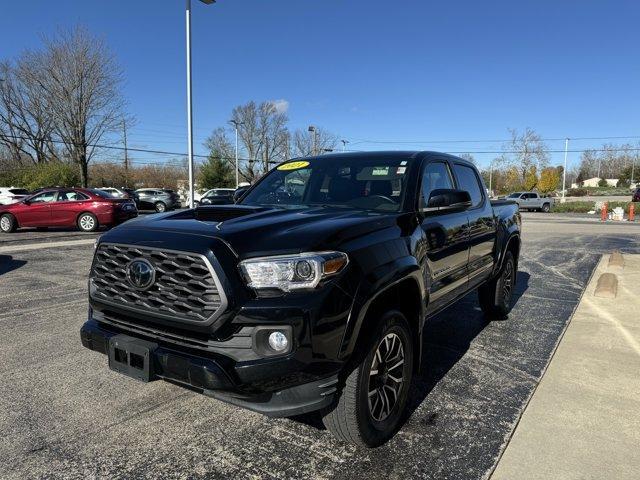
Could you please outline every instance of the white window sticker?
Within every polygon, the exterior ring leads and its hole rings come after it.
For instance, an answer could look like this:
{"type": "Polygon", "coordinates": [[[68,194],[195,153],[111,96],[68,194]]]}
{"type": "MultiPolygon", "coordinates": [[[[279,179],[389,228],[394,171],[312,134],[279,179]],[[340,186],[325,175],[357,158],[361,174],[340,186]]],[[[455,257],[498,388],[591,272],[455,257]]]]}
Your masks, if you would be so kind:
{"type": "Polygon", "coordinates": [[[405,173],[406,169],[406,167],[402,166],[397,168],[397,175],[401,175],[405,173]]]}

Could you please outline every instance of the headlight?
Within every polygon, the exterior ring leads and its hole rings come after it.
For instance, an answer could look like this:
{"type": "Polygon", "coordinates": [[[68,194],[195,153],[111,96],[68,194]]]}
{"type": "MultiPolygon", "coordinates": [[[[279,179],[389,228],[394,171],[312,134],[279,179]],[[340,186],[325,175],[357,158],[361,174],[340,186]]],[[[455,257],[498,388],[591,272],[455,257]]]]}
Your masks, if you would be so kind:
{"type": "Polygon", "coordinates": [[[304,253],[300,254],[257,258],[240,262],[240,267],[249,287],[259,290],[264,289],[278,289],[285,292],[304,289],[313,289],[324,279],[341,271],[348,263],[348,256],[341,252],[320,252],[316,253],[304,253]]]}

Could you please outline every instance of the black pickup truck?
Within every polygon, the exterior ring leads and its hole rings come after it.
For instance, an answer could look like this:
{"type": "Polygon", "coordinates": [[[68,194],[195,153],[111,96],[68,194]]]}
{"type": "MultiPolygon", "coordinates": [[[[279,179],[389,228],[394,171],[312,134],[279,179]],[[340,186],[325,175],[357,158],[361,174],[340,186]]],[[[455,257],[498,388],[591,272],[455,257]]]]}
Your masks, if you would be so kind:
{"type": "Polygon", "coordinates": [[[505,318],[510,309],[520,250],[520,218],[515,202],[492,202],[474,165],[457,157],[433,152],[378,152],[328,155],[282,163],[264,176],[233,205],[200,207],[131,221],[105,233],[98,241],[90,274],[88,319],[80,331],[83,346],[108,355],[109,368],[144,381],[163,379],[224,401],[272,416],[292,416],[319,410],[329,431],[342,440],[371,447],[388,440],[401,423],[411,379],[421,363],[424,321],[476,288],[481,306],[488,318],[505,318]]]}

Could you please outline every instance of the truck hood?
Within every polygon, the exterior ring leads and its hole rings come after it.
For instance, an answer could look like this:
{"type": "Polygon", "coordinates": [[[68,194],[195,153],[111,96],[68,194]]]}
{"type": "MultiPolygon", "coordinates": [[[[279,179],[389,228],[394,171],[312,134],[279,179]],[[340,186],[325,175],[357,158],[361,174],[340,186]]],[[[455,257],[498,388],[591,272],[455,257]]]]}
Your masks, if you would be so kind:
{"type": "MultiPolygon", "coordinates": [[[[128,222],[112,231],[120,238],[127,237],[127,230],[142,230],[214,238],[224,241],[240,258],[279,253],[295,253],[306,251],[338,249],[348,241],[375,231],[396,227],[400,213],[381,213],[332,207],[316,207],[296,209],[227,205],[229,206],[208,206],[190,210],[158,215],[151,215],[128,222]]],[[[111,235],[105,234],[105,241],[111,235]]],[[[134,232],[130,232],[132,236],[136,236],[134,232]]]]}

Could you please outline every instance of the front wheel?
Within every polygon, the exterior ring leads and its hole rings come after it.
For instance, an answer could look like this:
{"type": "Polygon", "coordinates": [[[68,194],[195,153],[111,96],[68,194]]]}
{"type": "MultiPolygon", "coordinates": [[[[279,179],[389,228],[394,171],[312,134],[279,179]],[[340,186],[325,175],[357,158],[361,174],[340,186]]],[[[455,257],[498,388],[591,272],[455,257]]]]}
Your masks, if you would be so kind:
{"type": "Polygon", "coordinates": [[[98,220],[93,214],[89,213],[82,213],[78,218],[77,224],[79,229],[84,232],[91,232],[95,231],[98,227],[98,220]]]}
{"type": "Polygon", "coordinates": [[[505,319],[512,308],[512,295],[516,280],[516,272],[515,259],[511,251],[507,251],[503,263],[501,271],[497,276],[481,287],[478,291],[480,305],[485,315],[489,319],[505,319]]]}
{"type": "Polygon", "coordinates": [[[394,435],[404,414],[408,392],[413,370],[413,344],[408,323],[403,314],[398,311],[392,310],[384,314],[374,335],[375,341],[365,358],[348,376],[338,400],[323,416],[323,421],[327,429],[339,440],[367,447],[375,447],[381,445],[394,435]]]}
{"type": "Polygon", "coordinates": [[[166,204],[163,202],[160,201],[155,203],[155,208],[156,212],[161,213],[165,212],[166,210],[166,204]]]}
{"type": "Polygon", "coordinates": [[[11,233],[15,231],[17,227],[17,223],[15,217],[12,215],[7,213],[0,216],[0,230],[4,233],[11,233]]]}

